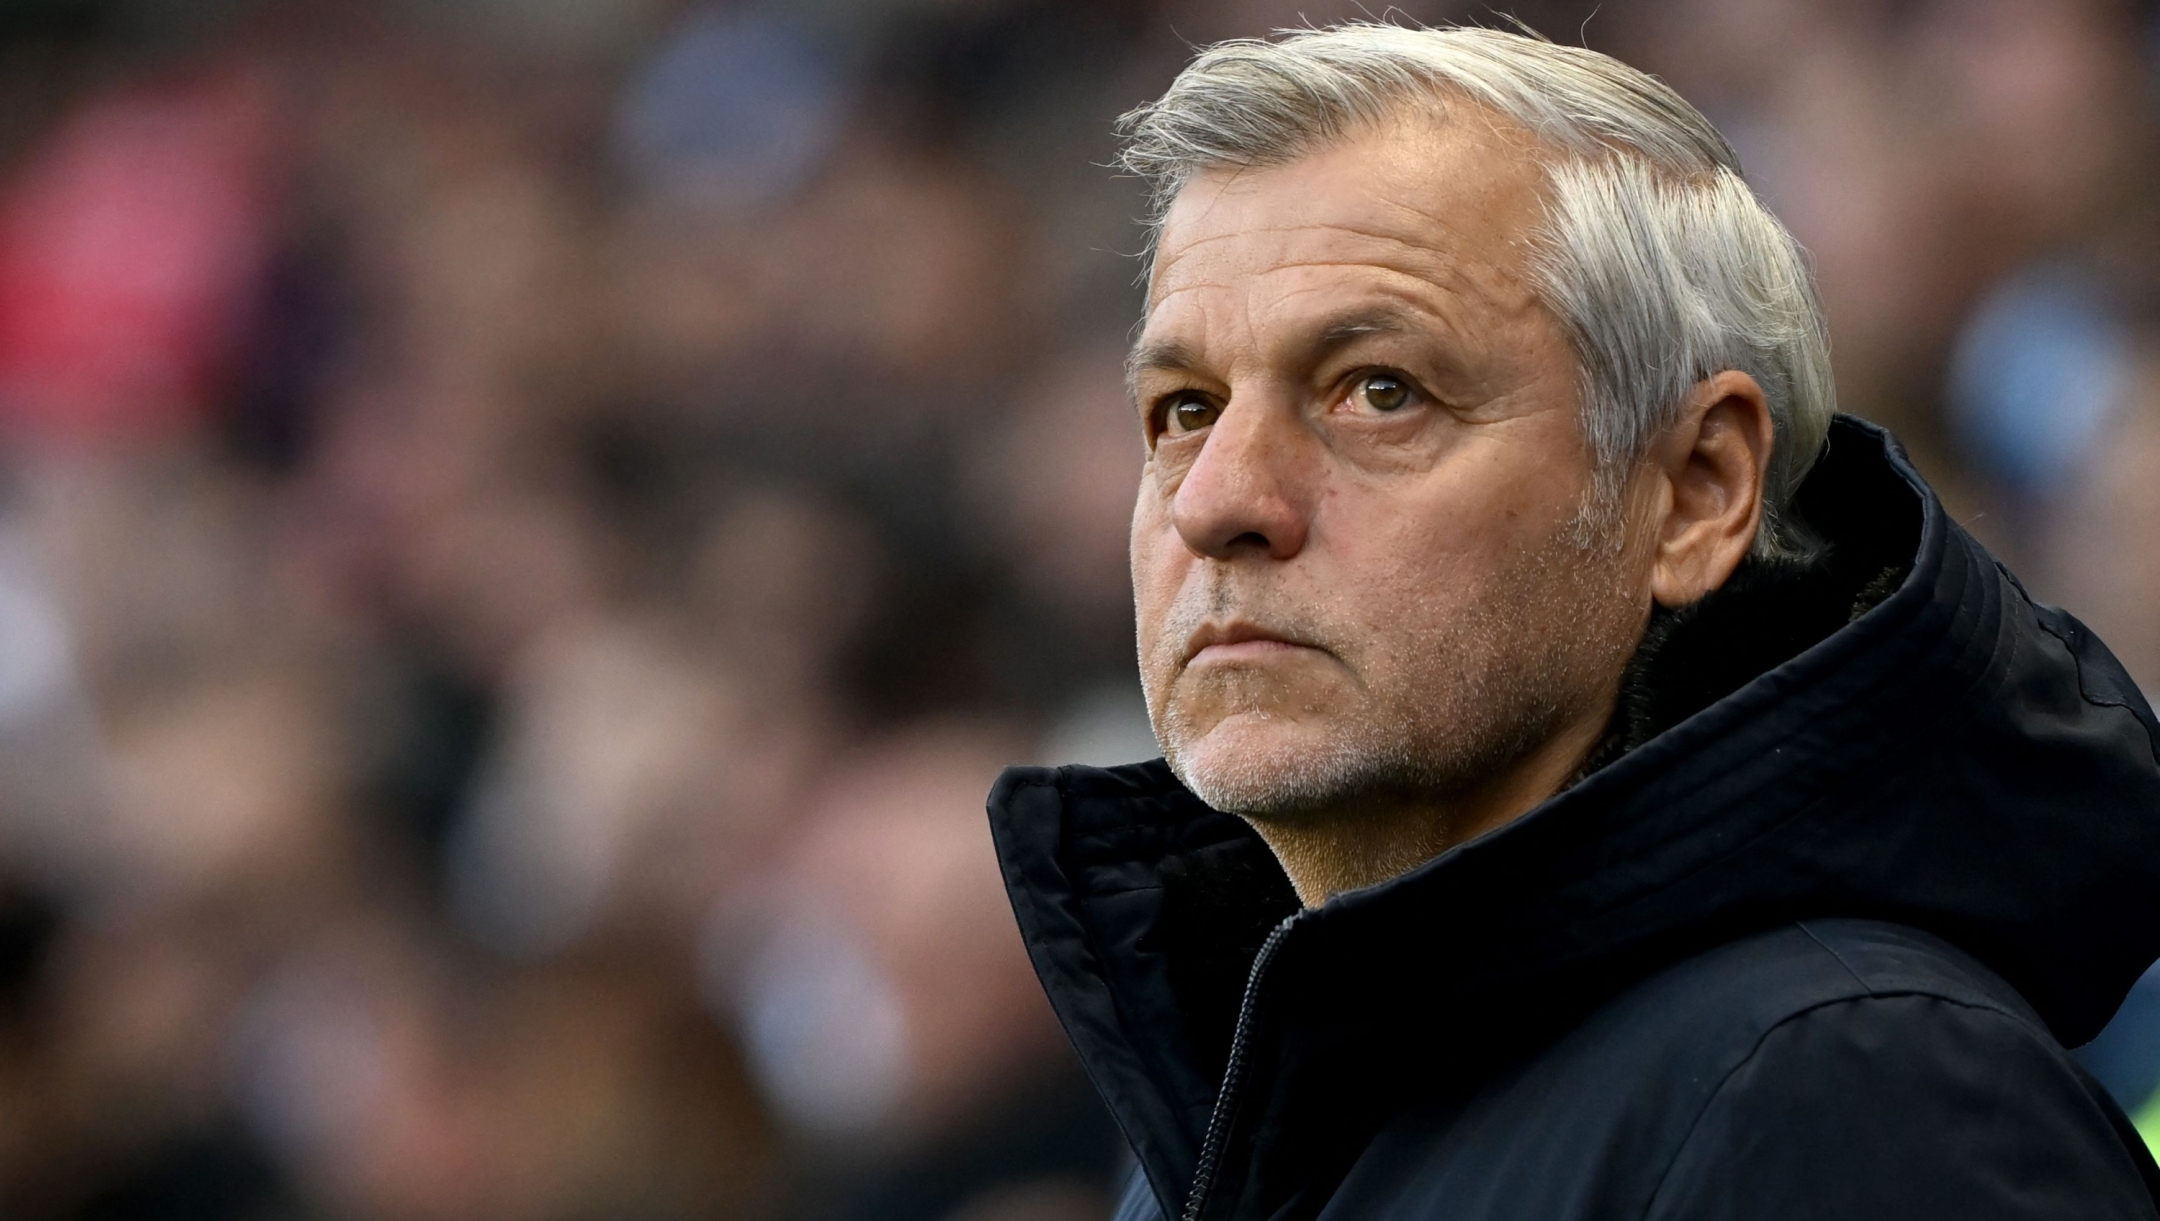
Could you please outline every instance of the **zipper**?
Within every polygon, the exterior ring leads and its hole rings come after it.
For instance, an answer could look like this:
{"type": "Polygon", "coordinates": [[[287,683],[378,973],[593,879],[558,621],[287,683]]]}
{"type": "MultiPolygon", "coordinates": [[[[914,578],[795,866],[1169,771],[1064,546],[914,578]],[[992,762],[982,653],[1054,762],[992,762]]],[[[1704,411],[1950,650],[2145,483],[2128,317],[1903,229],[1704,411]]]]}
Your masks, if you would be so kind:
{"type": "Polygon", "coordinates": [[[1212,1191],[1251,1053],[1250,1043],[1259,989],[1263,975],[1297,916],[1288,916],[1268,934],[1253,962],[1230,1046],[1223,1083],[1203,1141],[1194,1182],[1183,1209],[1182,1221],[1199,1221],[1212,1191]]]}

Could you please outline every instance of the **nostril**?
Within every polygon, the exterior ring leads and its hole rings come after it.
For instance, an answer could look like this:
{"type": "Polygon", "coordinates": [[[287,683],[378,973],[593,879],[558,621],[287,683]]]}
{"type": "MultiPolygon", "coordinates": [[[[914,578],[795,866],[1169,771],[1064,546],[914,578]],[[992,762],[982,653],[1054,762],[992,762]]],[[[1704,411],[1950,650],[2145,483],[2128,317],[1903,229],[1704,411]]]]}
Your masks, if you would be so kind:
{"type": "Polygon", "coordinates": [[[1230,540],[1228,547],[1234,549],[1245,547],[1253,547],[1262,550],[1270,550],[1273,544],[1263,535],[1257,532],[1248,531],[1237,536],[1230,540]]]}

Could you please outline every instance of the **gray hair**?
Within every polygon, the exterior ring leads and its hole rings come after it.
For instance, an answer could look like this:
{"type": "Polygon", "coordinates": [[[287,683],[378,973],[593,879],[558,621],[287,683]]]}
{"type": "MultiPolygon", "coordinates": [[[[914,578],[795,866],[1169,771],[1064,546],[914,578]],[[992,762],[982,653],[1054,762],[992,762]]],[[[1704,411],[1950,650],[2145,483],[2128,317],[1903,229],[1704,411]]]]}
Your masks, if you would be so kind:
{"type": "Polygon", "coordinates": [[[1787,513],[1790,498],[1823,447],[1835,404],[1824,319],[1804,253],[1747,186],[1733,148],[1705,117],[1663,83],[1606,55],[1518,34],[1479,28],[1432,29],[1363,22],[1220,43],[1203,50],[1161,97],[1121,118],[1122,164],[1151,187],[1151,240],[1172,200],[1194,176],[1214,168],[1280,165],[1421,105],[1463,98],[1523,125],[1550,149],[1548,214],[1536,244],[1539,293],[1559,319],[1579,359],[1585,433],[1598,472],[1596,500],[1615,512],[1628,471],[1675,421],[1690,388],[1724,369],[1749,373],[1762,387],[1776,430],[1755,554],[1780,555],[1808,549],[1804,528],[1787,513]]]}

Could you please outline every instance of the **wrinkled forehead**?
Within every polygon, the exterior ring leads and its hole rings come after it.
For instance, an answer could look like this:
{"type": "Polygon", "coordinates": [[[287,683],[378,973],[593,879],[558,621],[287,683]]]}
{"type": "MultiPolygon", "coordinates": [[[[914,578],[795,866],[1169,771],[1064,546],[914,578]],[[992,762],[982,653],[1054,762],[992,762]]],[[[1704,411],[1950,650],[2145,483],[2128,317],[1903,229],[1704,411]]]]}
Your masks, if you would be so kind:
{"type": "Polygon", "coordinates": [[[1429,289],[1502,307],[1516,307],[1532,294],[1536,239],[1547,209],[1549,152],[1525,130],[1505,120],[1408,117],[1325,145],[1281,165],[1211,169],[1195,175],[1175,197],[1162,220],[1148,290],[1147,332],[1172,323],[1189,323],[1193,309],[1253,298],[1338,293],[1357,280],[1429,289]]]}

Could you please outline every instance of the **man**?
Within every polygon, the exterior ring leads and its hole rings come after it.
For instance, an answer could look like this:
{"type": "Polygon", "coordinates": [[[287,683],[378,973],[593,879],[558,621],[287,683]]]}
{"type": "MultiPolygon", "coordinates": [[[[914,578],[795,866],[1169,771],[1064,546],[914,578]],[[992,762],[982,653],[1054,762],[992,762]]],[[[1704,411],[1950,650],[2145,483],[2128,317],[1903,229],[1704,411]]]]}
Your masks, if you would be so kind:
{"type": "Polygon", "coordinates": [[[2159,1173],[2118,1110],[2062,1049],[2092,1037],[2160,945],[2160,724],[2105,647],[2062,611],[2037,604],[1952,521],[1886,434],[1834,412],[1821,316],[1799,250],[1746,188],[1729,145],[1664,85],[1600,55],[1499,32],[1355,25],[1210,48],[1129,124],[1126,164],[1156,186],[1160,208],[1132,384],[1149,451],[1131,532],[1141,671],[1164,761],[1116,769],[1013,769],[991,797],[993,827],[1017,914],[1044,985],[1139,1163],[1120,1219],[2153,1218],[2159,1173]]]}

